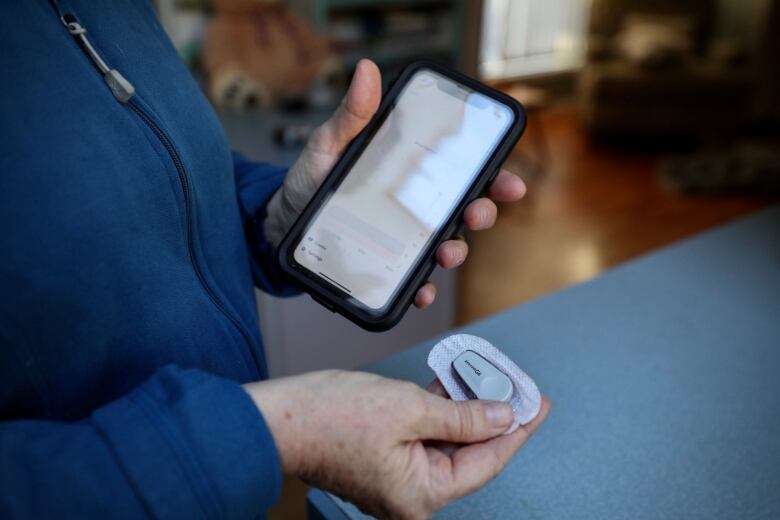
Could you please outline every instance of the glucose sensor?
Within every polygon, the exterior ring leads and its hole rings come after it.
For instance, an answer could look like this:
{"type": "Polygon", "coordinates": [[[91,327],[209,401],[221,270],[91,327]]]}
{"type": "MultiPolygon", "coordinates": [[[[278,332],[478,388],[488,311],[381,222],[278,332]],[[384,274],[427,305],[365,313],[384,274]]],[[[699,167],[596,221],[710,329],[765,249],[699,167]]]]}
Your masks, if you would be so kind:
{"type": "Polygon", "coordinates": [[[454,400],[481,399],[507,402],[512,408],[515,420],[505,434],[513,432],[521,425],[527,424],[538,414],[541,407],[541,395],[534,381],[507,356],[485,339],[467,334],[458,334],[443,339],[433,347],[428,357],[428,363],[449,395],[454,400]]]}
{"type": "Polygon", "coordinates": [[[490,400],[508,402],[513,395],[513,386],[510,379],[488,361],[472,350],[466,350],[455,359],[451,365],[455,375],[471,398],[475,399],[490,400]]]}

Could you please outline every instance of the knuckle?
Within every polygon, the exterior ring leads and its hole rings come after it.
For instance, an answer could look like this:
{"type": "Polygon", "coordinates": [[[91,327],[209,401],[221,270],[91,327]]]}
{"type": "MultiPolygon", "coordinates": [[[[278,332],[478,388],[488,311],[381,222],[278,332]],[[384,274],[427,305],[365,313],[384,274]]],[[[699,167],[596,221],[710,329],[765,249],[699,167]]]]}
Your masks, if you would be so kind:
{"type": "Polygon", "coordinates": [[[459,258],[462,253],[459,251],[459,247],[454,244],[446,250],[448,251],[447,257],[448,263],[453,264],[458,263],[459,258]]]}
{"type": "Polygon", "coordinates": [[[456,425],[457,431],[455,433],[458,438],[466,438],[470,436],[473,431],[475,423],[473,414],[470,407],[461,405],[456,408],[458,411],[456,425]]]}
{"type": "Polygon", "coordinates": [[[495,217],[497,212],[495,207],[492,203],[488,201],[482,206],[481,215],[481,220],[483,225],[489,225],[493,221],[495,217]]]}

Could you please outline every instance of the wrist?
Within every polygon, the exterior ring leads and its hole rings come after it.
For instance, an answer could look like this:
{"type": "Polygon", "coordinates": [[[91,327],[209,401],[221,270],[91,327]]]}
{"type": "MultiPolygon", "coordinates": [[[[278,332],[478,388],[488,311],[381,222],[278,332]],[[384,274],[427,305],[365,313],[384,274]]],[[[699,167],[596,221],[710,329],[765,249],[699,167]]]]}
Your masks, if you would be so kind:
{"type": "Polygon", "coordinates": [[[258,410],[262,415],[271,433],[278,452],[283,475],[299,475],[301,471],[301,434],[298,423],[299,419],[295,417],[289,408],[294,408],[295,393],[282,391],[283,379],[242,385],[243,389],[248,393],[258,410]]]}
{"type": "Polygon", "coordinates": [[[281,186],[273,195],[266,205],[266,216],[263,222],[263,232],[265,237],[275,250],[280,243],[289,227],[287,223],[284,208],[284,186],[281,186]]]}

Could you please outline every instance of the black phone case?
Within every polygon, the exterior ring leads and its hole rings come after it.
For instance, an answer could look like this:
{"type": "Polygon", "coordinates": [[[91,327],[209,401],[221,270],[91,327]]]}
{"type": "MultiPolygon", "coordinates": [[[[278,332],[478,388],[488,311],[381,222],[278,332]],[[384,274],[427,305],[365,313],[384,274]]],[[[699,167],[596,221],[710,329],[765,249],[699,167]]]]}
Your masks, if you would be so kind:
{"type": "Polygon", "coordinates": [[[409,64],[390,85],[375,115],[363,131],[349,144],[340,158],[281,242],[277,252],[279,262],[283,271],[318,302],[327,308],[344,316],[366,330],[377,332],[388,330],[397,324],[411,305],[418,289],[426,282],[436,265],[435,254],[440,244],[456,235],[461,225],[463,213],[467,205],[482,194],[498,173],[502,164],[523,134],[526,124],[525,110],[518,101],[467,76],[435,62],[421,60],[409,64]],[[429,69],[445,76],[484,95],[499,101],[511,109],[514,115],[514,122],[442,228],[429,242],[424,252],[388,305],[379,312],[362,305],[345,292],[330,284],[296,262],[293,255],[296,246],[308,224],[328,194],[338,186],[348,173],[394,105],[401,90],[414,73],[421,69],[429,69]]]}

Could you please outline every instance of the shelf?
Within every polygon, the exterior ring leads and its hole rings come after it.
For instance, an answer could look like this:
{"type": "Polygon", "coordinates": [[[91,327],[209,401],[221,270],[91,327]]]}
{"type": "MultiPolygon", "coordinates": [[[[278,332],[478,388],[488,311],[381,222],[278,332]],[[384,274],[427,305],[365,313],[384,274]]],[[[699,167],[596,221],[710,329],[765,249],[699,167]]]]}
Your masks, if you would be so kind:
{"type": "Polygon", "coordinates": [[[367,57],[373,60],[382,68],[393,68],[418,58],[436,59],[458,68],[462,67],[463,47],[465,40],[467,0],[326,0],[316,2],[311,13],[319,30],[333,40],[337,53],[346,67],[351,69],[360,58],[367,57]],[[404,22],[408,17],[408,27],[404,22]]]}

